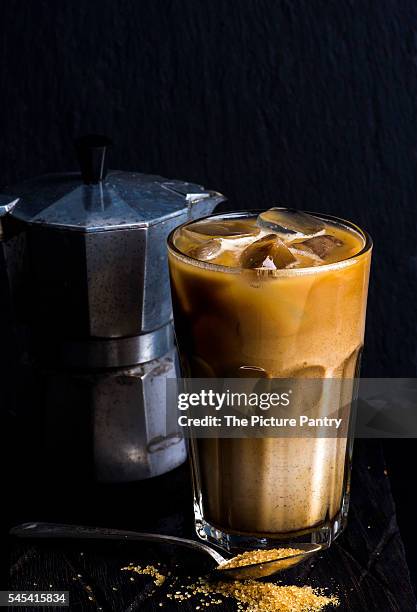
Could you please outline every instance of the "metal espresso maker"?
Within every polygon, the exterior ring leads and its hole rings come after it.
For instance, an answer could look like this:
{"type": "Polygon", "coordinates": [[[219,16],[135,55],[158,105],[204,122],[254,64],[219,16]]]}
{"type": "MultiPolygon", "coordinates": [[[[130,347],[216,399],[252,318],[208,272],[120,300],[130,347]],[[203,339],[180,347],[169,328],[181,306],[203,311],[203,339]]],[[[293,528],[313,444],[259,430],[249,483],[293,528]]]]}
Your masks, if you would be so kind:
{"type": "MultiPolygon", "coordinates": [[[[25,398],[17,409],[17,418],[37,429],[37,450],[60,472],[75,476],[82,473],[92,479],[103,482],[130,482],[160,475],[180,465],[187,455],[181,431],[166,431],[166,379],[179,376],[173,332],[166,248],[166,236],[175,227],[187,220],[209,215],[224,196],[195,184],[132,172],[106,171],[106,150],[110,142],[103,137],[89,136],[76,142],[81,173],[49,174],[6,189],[0,198],[0,279],[2,296],[10,296],[9,311],[18,371],[14,383],[23,389],[25,398]]],[[[0,351],[10,350],[3,344],[0,351]]]]}

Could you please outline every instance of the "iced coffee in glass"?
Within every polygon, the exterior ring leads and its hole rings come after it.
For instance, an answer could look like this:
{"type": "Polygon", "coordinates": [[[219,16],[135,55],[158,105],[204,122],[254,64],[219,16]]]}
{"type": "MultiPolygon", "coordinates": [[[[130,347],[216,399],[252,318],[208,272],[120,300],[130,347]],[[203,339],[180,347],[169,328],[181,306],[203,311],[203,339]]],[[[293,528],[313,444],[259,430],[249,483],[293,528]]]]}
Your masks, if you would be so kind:
{"type": "MultiPolygon", "coordinates": [[[[276,207],[261,213],[228,213],[190,222],[176,229],[169,237],[168,244],[175,327],[184,378],[234,378],[245,377],[301,380],[305,379],[353,381],[357,377],[364,333],[368,281],[372,246],[370,237],[352,223],[333,217],[276,207]]],[[[233,438],[192,439],[190,450],[194,484],[196,529],[200,537],[233,549],[276,545],[277,541],[330,543],[344,528],[348,509],[352,432],[352,423],[344,436],[233,438]]],[[[350,404],[354,390],[354,383],[344,386],[344,403],[350,404]]]]}

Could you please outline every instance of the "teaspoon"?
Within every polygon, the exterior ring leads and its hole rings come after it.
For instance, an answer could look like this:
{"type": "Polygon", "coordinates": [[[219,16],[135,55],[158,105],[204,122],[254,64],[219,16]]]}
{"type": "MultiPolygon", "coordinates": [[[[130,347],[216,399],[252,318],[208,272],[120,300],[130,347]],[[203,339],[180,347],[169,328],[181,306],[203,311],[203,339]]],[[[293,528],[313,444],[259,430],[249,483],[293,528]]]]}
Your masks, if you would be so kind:
{"type": "Polygon", "coordinates": [[[85,526],[38,522],[20,524],[10,529],[10,535],[26,538],[87,539],[108,539],[130,541],[144,541],[177,545],[190,548],[208,555],[216,562],[217,567],[210,571],[210,578],[218,580],[222,579],[233,580],[256,579],[266,577],[290,568],[307,559],[324,548],[319,544],[298,544],[294,545],[299,552],[282,557],[262,562],[253,563],[237,567],[220,567],[231,559],[225,557],[212,547],[200,542],[174,536],[85,526]]]}

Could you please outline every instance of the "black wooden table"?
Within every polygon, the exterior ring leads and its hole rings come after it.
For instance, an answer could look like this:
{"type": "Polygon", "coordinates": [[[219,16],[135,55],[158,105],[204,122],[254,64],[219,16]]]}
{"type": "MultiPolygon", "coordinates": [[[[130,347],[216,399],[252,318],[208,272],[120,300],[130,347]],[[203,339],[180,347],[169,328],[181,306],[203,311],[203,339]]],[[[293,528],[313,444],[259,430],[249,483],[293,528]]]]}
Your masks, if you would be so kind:
{"type": "MultiPolygon", "coordinates": [[[[398,530],[388,477],[378,441],[357,441],[355,449],[350,517],[347,530],[328,551],[276,578],[288,583],[326,587],[340,598],[340,611],[365,612],[412,612],[417,608],[409,578],[402,541],[398,530]]],[[[11,540],[11,571],[10,588],[26,590],[70,590],[70,611],[104,610],[114,612],[195,610],[198,600],[173,603],[166,598],[167,591],[172,590],[172,578],[156,589],[151,578],[120,570],[129,563],[140,565],[161,563],[162,573],[172,572],[186,582],[189,575],[201,574],[212,565],[205,557],[174,547],[134,543],[95,541],[64,541],[46,542],[11,540]]],[[[60,490],[59,484],[53,497],[32,508],[19,506],[18,521],[41,520],[80,523],[139,530],[151,530],[189,537],[192,533],[191,502],[188,471],[185,466],[161,478],[127,487],[104,487],[60,490]]],[[[232,599],[219,606],[203,607],[220,612],[237,609],[232,599]]]]}

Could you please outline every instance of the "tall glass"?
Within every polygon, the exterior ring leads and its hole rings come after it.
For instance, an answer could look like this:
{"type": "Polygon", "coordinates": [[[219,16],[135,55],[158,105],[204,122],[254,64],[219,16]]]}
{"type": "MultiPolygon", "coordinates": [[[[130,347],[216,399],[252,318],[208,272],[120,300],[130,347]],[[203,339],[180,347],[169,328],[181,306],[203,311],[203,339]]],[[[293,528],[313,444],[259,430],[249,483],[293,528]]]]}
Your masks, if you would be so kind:
{"type": "MultiPolygon", "coordinates": [[[[168,240],[169,259],[176,335],[185,377],[235,378],[242,376],[301,379],[346,379],[347,383],[357,377],[364,336],[365,317],[372,242],[368,235],[350,222],[324,215],[315,216],[361,242],[356,254],[342,261],[314,267],[273,270],[245,270],[198,261],[182,253],[178,246],[184,226],[172,232],[168,240]]],[[[271,546],[281,542],[319,542],[326,546],[343,531],[348,511],[353,430],[351,422],[347,435],[324,437],[192,439],[190,449],[194,485],[196,530],[200,537],[231,549],[271,546]]],[[[246,212],[212,216],[212,220],[255,219],[256,214],[246,212]]],[[[344,401],[351,404],[355,390],[351,383],[344,387],[344,401]]]]}

